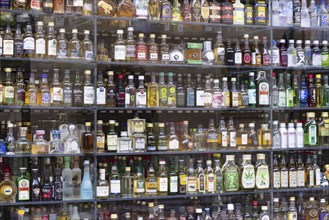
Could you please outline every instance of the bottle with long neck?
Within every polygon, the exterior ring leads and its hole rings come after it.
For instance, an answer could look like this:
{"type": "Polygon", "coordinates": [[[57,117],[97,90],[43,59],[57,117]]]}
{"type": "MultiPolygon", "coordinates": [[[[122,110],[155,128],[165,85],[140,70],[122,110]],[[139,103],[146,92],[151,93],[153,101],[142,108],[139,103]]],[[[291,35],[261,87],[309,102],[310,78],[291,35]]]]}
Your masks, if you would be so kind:
{"type": "Polygon", "coordinates": [[[84,163],[84,173],[83,178],[81,182],[81,186],[80,193],[81,199],[92,199],[93,197],[93,191],[92,182],[90,176],[89,164],[89,160],[85,160],[84,163]]]}
{"type": "MultiPolygon", "coordinates": [[[[22,57],[23,55],[23,38],[21,30],[21,28],[20,24],[17,24],[15,35],[14,42],[14,57],[22,57]]],[[[1,51],[0,55],[2,53],[1,51]]]]}

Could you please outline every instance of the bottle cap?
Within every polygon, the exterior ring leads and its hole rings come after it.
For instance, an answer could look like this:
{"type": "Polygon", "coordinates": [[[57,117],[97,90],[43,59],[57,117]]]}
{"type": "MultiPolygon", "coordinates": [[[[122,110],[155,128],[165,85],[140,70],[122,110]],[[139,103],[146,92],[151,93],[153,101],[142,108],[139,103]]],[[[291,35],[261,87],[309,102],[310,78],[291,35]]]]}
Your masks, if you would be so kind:
{"type": "Polygon", "coordinates": [[[236,82],[236,78],[234,77],[232,77],[231,80],[231,82],[236,82]]]}
{"type": "Polygon", "coordinates": [[[196,213],[200,213],[198,214],[202,213],[202,209],[200,208],[196,208],[196,213]]]}
{"type": "Polygon", "coordinates": [[[298,127],[302,127],[302,123],[297,123],[296,126],[298,127]]]}
{"type": "Polygon", "coordinates": [[[73,33],[77,34],[78,32],[78,30],[76,29],[72,29],[72,33],[73,33]]]}
{"type": "Polygon", "coordinates": [[[162,34],[161,37],[161,39],[166,39],[167,37],[167,35],[166,34],[162,34]]]}
{"type": "Polygon", "coordinates": [[[128,135],[127,136],[127,131],[121,131],[121,137],[127,137],[128,135]]]}
{"type": "Polygon", "coordinates": [[[116,123],[115,120],[109,120],[109,124],[115,124],[116,123]]]}
{"type": "Polygon", "coordinates": [[[249,127],[255,127],[255,124],[253,123],[249,123],[249,127]]]}
{"type": "Polygon", "coordinates": [[[159,123],[158,127],[164,128],[165,126],[165,124],[163,123],[159,123]]]}
{"type": "Polygon", "coordinates": [[[285,43],[286,42],[285,39],[280,39],[280,43],[285,43]]]}
{"type": "Polygon", "coordinates": [[[112,75],[113,77],[114,73],[113,71],[112,71],[107,71],[107,75],[112,75]]]}
{"type": "Polygon", "coordinates": [[[61,33],[65,33],[65,29],[60,29],[59,32],[61,33]]]}
{"type": "Polygon", "coordinates": [[[280,123],[280,127],[282,128],[286,128],[286,124],[284,123],[280,123]]]}
{"type": "Polygon", "coordinates": [[[99,169],[99,173],[101,174],[105,174],[105,169],[99,169]]]}
{"type": "Polygon", "coordinates": [[[13,128],[13,123],[9,122],[8,121],[7,127],[9,128],[13,128]]]}
{"type": "Polygon", "coordinates": [[[129,167],[125,167],[125,171],[126,171],[130,172],[131,170],[131,168],[129,167]]]}
{"type": "Polygon", "coordinates": [[[214,83],[219,83],[219,79],[214,79],[214,83]]]}
{"type": "Polygon", "coordinates": [[[90,164],[90,161],[89,160],[85,160],[84,163],[86,165],[90,164]]]}
{"type": "Polygon", "coordinates": [[[243,156],[243,160],[251,160],[251,155],[249,154],[244,154],[243,156]]]}
{"type": "Polygon", "coordinates": [[[249,72],[249,76],[254,76],[254,72],[249,72]]]}
{"type": "Polygon", "coordinates": [[[328,118],[328,112],[321,112],[321,117],[326,118],[328,118]]]}
{"type": "Polygon", "coordinates": [[[309,200],[310,201],[314,201],[314,197],[310,197],[309,200]]]}
{"type": "Polygon", "coordinates": [[[279,198],[274,198],[273,201],[275,202],[279,202],[279,198]]]}
{"type": "Polygon", "coordinates": [[[315,117],[315,113],[313,112],[308,112],[307,115],[307,117],[315,117]]]}
{"type": "Polygon", "coordinates": [[[117,214],[112,214],[111,213],[110,218],[117,218],[117,214]]]}
{"type": "Polygon", "coordinates": [[[26,212],[22,209],[19,209],[17,213],[19,214],[17,215],[24,215],[25,213],[26,212]]]}
{"type": "Polygon", "coordinates": [[[134,31],[134,28],[132,27],[128,27],[127,30],[130,31],[134,31]]]}
{"type": "Polygon", "coordinates": [[[164,209],[164,205],[163,204],[159,204],[158,207],[160,209],[164,209]]]}
{"type": "Polygon", "coordinates": [[[234,204],[229,204],[228,203],[227,208],[229,211],[233,211],[234,209],[234,204]]]}
{"type": "Polygon", "coordinates": [[[328,44],[328,41],[327,40],[323,40],[322,43],[323,44],[328,44]]]}
{"type": "Polygon", "coordinates": [[[163,160],[160,160],[159,163],[161,165],[165,165],[167,163],[163,160]]]}
{"type": "Polygon", "coordinates": [[[254,36],[253,38],[254,40],[258,40],[260,38],[258,36],[254,36]]]}
{"type": "Polygon", "coordinates": [[[223,77],[222,80],[223,81],[227,81],[227,77],[223,77]]]}
{"type": "Polygon", "coordinates": [[[103,121],[101,120],[97,120],[97,124],[103,124],[103,121]]]}
{"type": "Polygon", "coordinates": [[[305,40],[305,44],[310,44],[312,42],[309,40],[305,40]]]}
{"type": "Polygon", "coordinates": [[[151,203],[148,203],[149,208],[150,207],[154,207],[154,203],[153,202],[149,202],[151,203]]]}
{"type": "Polygon", "coordinates": [[[244,34],[244,38],[249,38],[249,34],[244,34]]]}
{"type": "Polygon", "coordinates": [[[268,209],[268,207],[266,206],[262,206],[261,209],[263,211],[267,211],[268,209]]]}
{"type": "Polygon", "coordinates": [[[296,43],[298,44],[302,44],[302,40],[297,40],[296,43]]]}
{"type": "Polygon", "coordinates": [[[295,201],[295,197],[290,197],[290,201],[295,201]]]}
{"type": "Polygon", "coordinates": [[[123,34],[123,30],[117,30],[117,34],[123,34]]]}
{"type": "Polygon", "coordinates": [[[84,30],[84,34],[90,34],[90,31],[88,30],[84,30]]]}
{"type": "Polygon", "coordinates": [[[226,160],[230,161],[234,161],[235,157],[234,155],[226,155],[226,160]]]}
{"type": "Polygon", "coordinates": [[[320,201],[321,203],[325,203],[327,201],[323,198],[321,198],[320,201]]]}
{"type": "Polygon", "coordinates": [[[168,72],[168,76],[171,77],[173,76],[173,72],[168,72]]]}
{"type": "Polygon", "coordinates": [[[257,159],[260,160],[264,160],[265,158],[265,154],[257,154],[257,159]]]}
{"type": "Polygon", "coordinates": [[[290,38],[289,43],[294,43],[294,41],[295,40],[291,39],[290,38]]]}
{"type": "Polygon", "coordinates": [[[147,123],[147,125],[145,125],[149,128],[153,128],[153,123],[147,123]]]}
{"type": "Polygon", "coordinates": [[[207,160],[206,163],[206,164],[211,166],[212,163],[211,160],[207,160]]]}
{"type": "Polygon", "coordinates": [[[313,43],[315,44],[319,44],[319,41],[318,40],[314,40],[313,43]]]}
{"type": "Polygon", "coordinates": [[[37,135],[44,135],[45,133],[45,131],[43,130],[37,130],[35,131],[37,135]]]}
{"type": "Polygon", "coordinates": [[[288,123],[288,127],[291,128],[295,127],[294,126],[294,123],[288,123]]]}
{"type": "Polygon", "coordinates": [[[316,74],[316,79],[321,79],[321,75],[320,74],[316,74]]]}
{"type": "Polygon", "coordinates": [[[129,75],[128,78],[129,79],[134,79],[134,76],[133,75],[129,75]]]}

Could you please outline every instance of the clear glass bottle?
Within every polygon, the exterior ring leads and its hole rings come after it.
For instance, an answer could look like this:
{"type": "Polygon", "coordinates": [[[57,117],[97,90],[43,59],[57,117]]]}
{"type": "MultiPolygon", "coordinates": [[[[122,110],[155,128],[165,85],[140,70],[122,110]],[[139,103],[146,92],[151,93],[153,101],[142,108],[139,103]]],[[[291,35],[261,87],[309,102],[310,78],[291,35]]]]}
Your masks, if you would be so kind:
{"type": "Polygon", "coordinates": [[[57,59],[66,59],[70,56],[69,51],[69,43],[67,39],[66,38],[65,33],[65,29],[62,29],[62,27],[59,31],[59,36],[57,42],[57,50],[56,55],[57,59]]]}
{"type": "Polygon", "coordinates": [[[256,188],[259,189],[268,189],[270,184],[270,180],[269,167],[265,160],[265,154],[257,154],[257,161],[255,166],[256,174],[256,188]]]}
{"type": "Polygon", "coordinates": [[[123,37],[123,30],[117,30],[117,39],[114,44],[114,61],[118,62],[122,62],[126,61],[126,43],[123,37]]]}
{"type": "Polygon", "coordinates": [[[233,155],[226,155],[226,161],[222,168],[223,172],[223,175],[224,191],[229,192],[238,191],[240,187],[239,178],[239,169],[237,165],[235,163],[235,156],[233,155]]]}
{"type": "Polygon", "coordinates": [[[15,152],[16,154],[20,154],[31,153],[31,144],[29,140],[27,138],[27,127],[20,127],[19,136],[19,137],[15,143],[15,152]]]}
{"type": "Polygon", "coordinates": [[[177,105],[176,88],[176,86],[173,81],[173,74],[174,73],[170,72],[168,74],[168,80],[167,89],[168,93],[167,97],[168,95],[167,107],[175,108],[177,105]]]}
{"type": "Polygon", "coordinates": [[[244,154],[243,157],[243,161],[241,167],[241,187],[242,189],[247,191],[249,190],[253,190],[255,187],[255,168],[253,164],[251,162],[251,155],[248,155],[244,154]]]}
{"type": "Polygon", "coordinates": [[[63,86],[61,82],[59,80],[59,69],[54,69],[53,72],[53,79],[51,83],[50,84],[51,103],[51,105],[57,106],[62,105],[63,105],[63,86]]]}
{"type": "MultiPolygon", "coordinates": [[[[4,37],[2,42],[3,44],[3,48],[2,55],[5,57],[13,57],[14,55],[14,38],[12,33],[11,30],[10,24],[7,24],[4,37]]],[[[31,32],[31,34],[33,37],[32,33],[32,29],[31,32]]]]}
{"type": "Polygon", "coordinates": [[[136,107],[146,108],[147,104],[147,93],[146,89],[144,85],[144,76],[139,76],[138,75],[139,85],[136,90],[136,107]]]}
{"type": "Polygon", "coordinates": [[[93,198],[93,184],[90,177],[90,171],[89,167],[90,163],[89,160],[85,160],[84,163],[84,174],[81,182],[80,195],[82,200],[94,199],[93,198]]]}
{"type": "MultiPolygon", "coordinates": [[[[134,38],[134,33],[133,35],[134,28],[132,27],[128,27],[127,30],[126,51],[126,61],[129,62],[135,62],[136,58],[136,42],[134,38]]],[[[158,0],[154,0],[156,1],[158,0]]]]}
{"type": "Polygon", "coordinates": [[[215,123],[214,119],[210,119],[209,122],[209,126],[207,130],[206,131],[206,135],[207,149],[210,150],[216,150],[218,147],[218,131],[215,127],[215,123]]]}
{"type": "Polygon", "coordinates": [[[44,139],[45,131],[43,130],[36,130],[36,135],[35,140],[32,144],[31,151],[32,154],[47,154],[49,151],[49,146],[47,141],[45,140],[44,139]]]}
{"type": "Polygon", "coordinates": [[[43,23],[42,21],[38,21],[37,24],[37,28],[35,38],[35,57],[38,58],[42,58],[46,57],[46,42],[43,27],[43,23]]]}
{"type": "Polygon", "coordinates": [[[83,86],[83,104],[86,106],[90,106],[94,104],[94,90],[93,83],[91,81],[91,70],[85,70],[84,72],[85,76],[85,80],[83,86]]]}
{"type": "Polygon", "coordinates": [[[168,136],[168,150],[172,151],[176,151],[181,149],[179,140],[178,136],[175,131],[175,125],[174,123],[170,123],[170,128],[168,136]]]}
{"type": "Polygon", "coordinates": [[[131,168],[129,167],[125,167],[125,174],[122,176],[121,181],[122,197],[125,198],[129,198],[133,197],[133,177],[130,172],[131,170],[131,168]]]}
{"type": "Polygon", "coordinates": [[[117,198],[121,197],[121,180],[117,165],[115,164],[113,164],[111,169],[111,173],[109,177],[110,191],[110,197],[113,198],[117,198]]]}
{"type": "MultiPolygon", "coordinates": [[[[78,34],[78,30],[76,29],[72,29],[72,37],[70,41],[68,43],[68,55],[70,59],[74,59],[77,60],[81,59],[81,43],[77,36],[78,34]]],[[[59,40],[59,44],[61,44],[61,40],[59,40]]],[[[66,58],[64,57],[59,57],[62,58],[66,58]]],[[[62,56],[61,54],[60,56],[62,56]]],[[[61,45],[60,46],[61,48],[61,45]]]]}
{"type": "MultiPolygon", "coordinates": [[[[17,24],[14,40],[14,57],[22,57],[23,55],[23,36],[21,31],[21,27],[20,24],[17,24]]],[[[2,43],[2,38],[1,36],[0,43],[1,45],[2,43]]],[[[1,48],[0,55],[2,55],[2,50],[1,48]]],[[[2,44],[1,46],[2,49],[2,44]]]]}
{"type": "Polygon", "coordinates": [[[73,89],[70,76],[70,70],[66,69],[64,71],[63,89],[63,105],[67,106],[71,106],[72,105],[73,97],[73,89]]]}
{"type": "Polygon", "coordinates": [[[81,43],[81,47],[82,59],[90,61],[94,59],[94,54],[93,56],[94,49],[93,44],[89,37],[90,33],[90,31],[88,30],[84,30],[84,39],[81,43]]]}
{"type": "Polygon", "coordinates": [[[64,153],[64,148],[63,143],[60,139],[60,131],[58,130],[52,130],[52,140],[49,141],[49,152],[52,154],[59,154],[64,153]]]}

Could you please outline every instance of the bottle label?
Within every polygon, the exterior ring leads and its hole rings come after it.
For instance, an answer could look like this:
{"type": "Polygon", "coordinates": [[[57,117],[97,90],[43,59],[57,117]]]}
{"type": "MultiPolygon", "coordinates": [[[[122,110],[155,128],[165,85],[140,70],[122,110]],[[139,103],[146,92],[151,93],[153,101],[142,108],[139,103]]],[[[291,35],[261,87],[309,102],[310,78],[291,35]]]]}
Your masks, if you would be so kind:
{"type": "Polygon", "coordinates": [[[267,5],[265,4],[260,3],[256,3],[255,5],[256,11],[255,20],[255,24],[266,24],[267,20],[267,5]]]}
{"type": "Polygon", "coordinates": [[[173,193],[177,193],[178,191],[178,176],[170,176],[170,192],[173,193]]]}
{"type": "Polygon", "coordinates": [[[224,185],[225,191],[238,191],[239,187],[239,173],[235,167],[229,167],[224,170],[224,185]]]}
{"type": "Polygon", "coordinates": [[[305,187],[305,171],[303,170],[298,170],[297,173],[297,186],[300,187],[305,187]]]}
{"type": "Polygon", "coordinates": [[[293,188],[297,187],[297,172],[295,171],[289,171],[289,187],[293,188]]]}
{"type": "Polygon", "coordinates": [[[10,86],[5,86],[4,88],[5,98],[5,102],[6,100],[7,99],[13,99],[14,97],[14,87],[10,86]]]}
{"type": "Polygon", "coordinates": [[[136,46],[134,45],[126,45],[126,57],[129,58],[135,58],[136,46]]]}
{"type": "Polygon", "coordinates": [[[92,60],[93,58],[93,51],[89,51],[87,50],[83,53],[85,53],[84,56],[85,60],[92,60]]]}
{"type": "Polygon", "coordinates": [[[208,92],[205,92],[204,95],[204,103],[206,104],[210,104],[211,106],[212,102],[212,93],[208,92]]]}
{"type": "Polygon", "coordinates": [[[117,135],[107,135],[107,147],[108,151],[116,151],[117,149],[118,139],[117,135]]]}
{"type": "Polygon", "coordinates": [[[222,106],[222,94],[219,92],[214,92],[212,96],[212,107],[215,108],[221,108],[222,106]]]}
{"type": "Polygon", "coordinates": [[[204,106],[204,101],[205,103],[204,96],[204,91],[196,91],[196,106],[199,107],[204,106]]]}
{"type": "Polygon", "coordinates": [[[187,192],[196,192],[197,186],[197,178],[195,177],[187,177],[187,192]]]}
{"type": "Polygon", "coordinates": [[[29,186],[30,188],[29,180],[25,179],[23,179],[18,181],[18,200],[21,201],[30,200],[30,190],[29,186]]]}
{"type": "Polygon", "coordinates": [[[257,103],[256,98],[256,89],[248,89],[248,103],[251,104],[255,104],[257,103]]]}
{"type": "Polygon", "coordinates": [[[142,90],[140,92],[139,90],[136,94],[136,106],[139,107],[146,107],[146,91],[142,90]]]}
{"type": "Polygon", "coordinates": [[[207,174],[206,177],[206,186],[207,192],[212,193],[210,192],[215,192],[215,177],[213,173],[209,173],[211,174],[207,174]]]}
{"type": "Polygon", "coordinates": [[[157,179],[158,185],[157,183],[158,187],[158,192],[168,192],[168,178],[166,177],[162,178],[164,177],[158,177],[157,179]]]}
{"type": "Polygon", "coordinates": [[[55,39],[51,39],[53,40],[49,40],[48,43],[48,55],[52,56],[56,56],[57,52],[57,40],[55,39]]]}
{"type": "Polygon", "coordinates": [[[320,186],[321,184],[321,175],[320,170],[318,167],[315,171],[315,186],[320,186]]]}
{"type": "Polygon", "coordinates": [[[310,170],[308,171],[309,173],[308,186],[314,186],[314,170],[310,170]]]}
{"type": "Polygon", "coordinates": [[[221,134],[222,143],[221,141],[222,147],[227,147],[228,145],[228,136],[227,131],[222,131],[221,134]]]}
{"type": "Polygon", "coordinates": [[[136,10],[136,17],[139,18],[148,18],[148,2],[150,1],[146,0],[148,1],[142,0],[137,0],[136,2],[135,0],[136,10]]]}
{"type": "Polygon", "coordinates": [[[242,64],[242,53],[238,52],[240,53],[235,52],[234,55],[234,63],[237,64],[242,64]]]}
{"type": "Polygon", "coordinates": [[[281,171],[281,187],[283,188],[287,188],[289,183],[288,178],[288,171],[281,171]]]}
{"type": "Polygon", "coordinates": [[[52,196],[52,191],[51,186],[46,186],[48,187],[43,187],[41,190],[41,198],[45,200],[50,200],[52,196]]]}
{"type": "Polygon", "coordinates": [[[236,6],[234,7],[233,16],[233,24],[242,25],[244,25],[244,6],[240,7],[242,6],[236,6]]]}
{"type": "Polygon", "coordinates": [[[83,0],[73,0],[73,6],[78,7],[83,7],[83,0]]]}
{"type": "Polygon", "coordinates": [[[243,145],[247,145],[248,141],[248,135],[246,134],[242,134],[241,137],[241,144],[243,145]]]}
{"type": "Polygon", "coordinates": [[[204,192],[205,190],[205,175],[202,173],[198,176],[197,181],[197,188],[199,192],[204,192]]]}
{"type": "Polygon", "coordinates": [[[97,88],[97,95],[96,93],[97,99],[97,104],[101,104],[102,105],[106,104],[106,90],[104,86],[101,86],[97,88]]]}
{"type": "Polygon", "coordinates": [[[279,50],[272,50],[271,52],[272,60],[273,64],[280,64],[280,57],[279,50]]]}
{"type": "Polygon", "coordinates": [[[91,86],[85,86],[84,89],[84,104],[93,104],[94,102],[94,88],[91,86]]]}
{"type": "Polygon", "coordinates": [[[46,43],[44,39],[37,39],[36,42],[36,54],[46,54],[46,43]]]}
{"type": "Polygon", "coordinates": [[[157,182],[148,182],[144,183],[146,184],[146,193],[150,193],[154,194],[152,193],[157,193],[157,182]]]}
{"type": "MultiPolygon", "coordinates": [[[[19,56],[23,54],[23,42],[21,41],[15,41],[14,48],[14,55],[19,56]]],[[[0,56],[2,53],[2,51],[1,51],[0,51],[0,56]]],[[[1,50],[3,49],[1,47],[0,50],[1,50]]],[[[0,42],[1,44],[1,40],[0,42]]]]}
{"type": "Polygon", "coordinates": [[[52,104],[54,102],[62,102],[63,100],[63,91],[61,87],[53,87],[52,92],[51,100],[52,104]]]}
{"type": "Polygon", "coordinates": [[[257,168],[256,179],[256,187],[259,189],[268,189],[269,187],[269,170],[267,165],[261,165],[257,168]]]}
{"type": "Polygon", "coordinates": [[[82,90],[78,89],[74,89],[73,91],[74,97],[74,103],[77,104],[82,104],[83,101],[82,96],[83,96],[82,93],[83,93],[82,90]]]}
{"type": "Polygon", "coordinates": [[[328,212],[320,212],[319,215],[319,220],[329,220],[329,216],[328,212]]]}
{"type": "Polygon", "coordinates": [[[26,50],[35,50],[35,41],[33,37],[26,37],[23,42],[23,49],[26,50]]]}
{"type": "Polygon", "coordinates": [[[260,84],[259,82],[258,89],[259,103],[257,104],[262,105],[269,105],[269,84],[266,82],[261,82],[260,84]]]}
{"type": "Polygon", "coordinates": [[[280,178],[280,172],[273,172],[273,188],[280,188],[281,184],[280,183],[281,179],[280,178]]]}
{"type": "Polygon", "coordinates": [[[316,53],[316,52],[312,54],[312,65],[315,66],[320,66],[322,65],[321,60],[321,55],[320,53],[316,53]]]}
{"type": "Polygon", "coordinates": [[[222,21],[223,23],[227,23],[231,24],[233,21],[233,6],[231,5],[223,5],[222,8],[222,21]]]}
{"type": "Polygon", "coordinates": [[[253,13],[254,15],[253,11],[253,7],[251,6],[246,6],[245,9],[245,23],[248,24],[253,24],[253,13]]]}
{"type": "Polygon", "coordinates": [[[238,92],[232,92],[232,107],[238,107],[239,105],[239,99],[240,93],[238,92]]]}
{"type": "Polygon", "coordinates": [[[241,178],[242,186],[245,189],[253,189],[255,186],[255,170],[253,165],[249,164],[244,166],[243,165],[242,179],[241,178]]]}
{"type": "Polygon", "coordinates": [[[250,64],[251,62],[251,57],[250,53],[245,53],[243,57],[243,60],[245,64],[250,64]]]}
{"type": "Polygon", "coordinates": [[[307,215],[308,213],[309,220],[318,220],[318,210],[316,209],[309,209],[307,215]]]}
{"type": "Polygon", "coordinates": [[[40,0],[31,0],[31,8],[35,10],[39,10],[42,9],[42,1],[40,0]]]}
{"type": "Polygon", "coordinates": [[[136,49],[137,53],[137,55],[136,59],[139,61],[147,61],[146,50],[147,52],[147,47],[144,45],[138,45],[136,49]]]}
{"type": "Polygon", "coordinates": [[[96,144],[97,148],[99,148],[104,149],[105,145],[105,137],[103,136],[97,136],[96,140],[96,144]]]}
{"type": "Polygon", "coordinates": [[[126,46],[124,45],[115,45],[114,52],[114,59],[117,61],[124,61],[126,57],[126,46]]]}
{"type": "Polygon", "coordinates": [[[14,41],[12,40],[3,40],[3,55],[14,55],[14,41]]]}
{"type": "Polygon", "coordinates": [[[54,199],[57,200],[62,200],[63,198],[63,194],[62,189],[63,187],[62,182],[55,182],[54,185],[54,199]]]}
{"type": "Polygon", "coordinates": [[[92,4],[88,3],[85,2],[83,5],[83,11],[93,12],[92,11],[92,4]]]}
{"type": "Polygon", "coordinates": [[[110,180],[110,190],[111,194],[118,194],[122,191],[121,190],[120,180],[110,180]]]}
{"type": "Polygon", "coordinates": [[[43,92],[41,95],[41,103],[44,104],[50,104],[51,102],[51,97],[50,93],[46,92],[43,92]]]}
{"type": "Polygon", "coordinates": [[[146,142],[145,138],[143,137],[135,137],[135,150],[145,150],[146,142]]]}
{"type": "Polygon", "coordinates": [[[96,189],[96,196],[99,197],[108,197],[109,195],[109,187],[107,186],[97,186],[96,189]]]}
{"type": "Polygon", "coordinates": [[[310,125],[309,128],[308,139],[309,137],[309,143],[307,144],[312,145],[316,145],[317,143],[317,129],[316,125],[310,125]]]}
{"type": "Polygon", "coordinates": [[[233,131],[229,132],[230,147],[236,147],[236,132],[231,132],[233,131]]]}
{"type": "Polygon", "coordinates": [[[176,139],[172,139],[174,140],[170,140],[169,143],[169,150],[178,150],[179,148],[179,141],[176,139]]]}
{"type": "Polygon", "coordinates": [[[223,92],[223,107],[230,107],[231,103],[230,102],[230,92],[223,92]]]}

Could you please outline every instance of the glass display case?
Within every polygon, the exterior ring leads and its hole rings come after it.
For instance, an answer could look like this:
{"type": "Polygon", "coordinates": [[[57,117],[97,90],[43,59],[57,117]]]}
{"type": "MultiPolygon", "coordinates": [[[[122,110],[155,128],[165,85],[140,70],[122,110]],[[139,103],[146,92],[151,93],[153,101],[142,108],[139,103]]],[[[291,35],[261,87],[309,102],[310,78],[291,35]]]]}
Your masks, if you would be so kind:
{"type": "Polygon", "coordinates": [[[277,0],[268,1],[256,0],[217,1],[119,0],[85,0],[81,1],[45,0],[18,1],[0,0],[0,219],[130,219],[134,220],[153,219],[292,219],[325,218],[329,216],[326,198],[328,198],[329,100],[328,70],[329,64],[327,7],[325,2],[277,0]]]}

